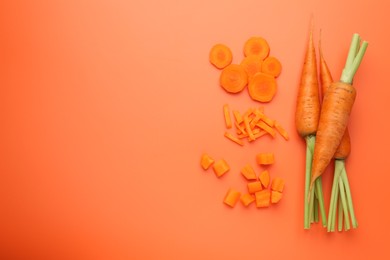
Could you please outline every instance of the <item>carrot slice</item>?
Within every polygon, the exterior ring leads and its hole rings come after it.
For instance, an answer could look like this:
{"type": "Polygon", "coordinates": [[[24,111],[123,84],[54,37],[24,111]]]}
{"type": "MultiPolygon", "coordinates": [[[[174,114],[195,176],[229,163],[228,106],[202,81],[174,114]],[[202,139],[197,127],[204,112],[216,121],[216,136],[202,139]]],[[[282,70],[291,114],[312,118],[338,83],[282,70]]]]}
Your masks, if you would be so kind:
{"type": "Polygon", "coordinates": [[[271,194],[271,203],[275,203],[274,204],[279,202],[282,198],[282,193],[277,191],[273,191],[272,189],[271,194]]]}
{"type": "Polygon", "coordinates": [[[274,163],[275,162],[274,155],[273,153],[260,153],[256,155],[256,160],[258,164],[263,165],[269,165],[274,163]]]}
{"type": "Polygon", "coordinates": [[[250,164],[246,164],[241,170],[242,175],[248,180],[256,180],[257,178],[256,174],[253,168],[250,164]]]}
{"type": "Polygon", "coordinates": [[[250,182],[247,184],[248,192],[248,193],[252,194],[262,190],[262,186],[260,181],[252,181],[254,182],[250,182]]]}
{"type": "Polygon", "coordinates": [[[268,207],[270,204],[271,193],[270,190],[262,190],[255,193],[256,205],[256,206],[260,208],[261,207],[268,207]]]}
{"type": "Polygon", "coordinates": [[[260,72],[253,76],[253,77],[248,86],[249,94],[252,99],[256,101],[263,102],[270,102],[274,97],[276,93],[277,89],[277,83],[274,77],[270,75],[260,72]]]}
{"type": "Polygon", "coordinates": [[[283,192],[284,186],[285,184],[284,179],[277,177],[273,179],[272,182],[271,186],[271,190],[281,192],[283,192]]]}
{"type": "Polygon", "coordinates": [[[230,48],[223,44],[215,44],[211,49],[209,55],[209,60],[212,65],[219,69],[222,69],[231,64],[233,56],[231,51],[230,48]]]}
{"type": "Polygon", "coordinates": [[[228,132],[225,132],[224,136],[230,140],[242,146],[244,145],[243,141],[236,137],[232,134],[228,132]]]}
{"type": "Polygon", "coordinates": [[[225,204],[231,207],[234,207],[239,199],[240,199],[241,193],[234,189],[230,188],[227,192],[223,201],[225,204]]]}
{"type": "Polygon", "coordinates": [[[245,71],[247,72],[248,78],[248,82],[251,80],[256,73],[261,72],[263,60],[257,55],[248,55],[250,56],[247,56],[241,61],[240,65],[244,67],[245,71]]]}
{"type": "Polygon", "coordinates": [[[219,177],[220,177],[230,170],[230,167],[224,159],[221,159],[217,161],[213,164],[213,169],[218,178],[219,177]]]}
{"type": "Polygon", "coordinates": [[[264,73],[271,75],[276,78],[277,77],[280,75],[282,68],[281,62],[275,57],[271,56],[268,56],[263,62],[262,64],[261,71],[264,73]]]}
{"type": "Polygon", "coordinates": [[[268,43],[264,38],[260,37],[250,37],[244,44],[244,55],[246,56],[255,55],[259,57],[259,59],[264,60],[269,54],[270,48],[268,43]]]}
{"type": "Polygon", "coordinates": [[[241,66],[237,64],[230,64],[222,70],[220,77],[220,84],[224,90],[230,93],[238,93],[242,91],[244,89],[247,84],[248,77],[246,72],[244,68],[241,66]]]}
{"type": "Polygon", "coordinates": [[[283,136],[285,140],[289,140],[289,136],[286,130],[276,121],[275,122],[275,127],[278,132],[283,136]]]}
{"type": "Polygon", "coordinates": [[[267,188],[270,182],[270,176],[269,171],[265,170],[260,173],[259,178],[264,188],[267,188]]]}
{"type": "Polygon", "coordinates": [[[201,163],[200,163],[203,169],[206,170],[214,163],[214,159],[209,155],[207,153],[203,153],[205,154],[202,154],[201,159],[201,163]]]}
{"type": "Polygon", "coordinates": [[[228,104],[225,104],[223,107],[224,116],[225,120],[226,128],[230,129],[232,126],[232,122],[230,114],[230,109],[228,104]]]}
{"type": "Polygon", "coordinates": [[[247,193],[243,195],[242,195],[240,199],[240,200],[245,207],[249,206],[249,205],[255,201],[255,197],[252,195],[248,193],[247,193]]]}

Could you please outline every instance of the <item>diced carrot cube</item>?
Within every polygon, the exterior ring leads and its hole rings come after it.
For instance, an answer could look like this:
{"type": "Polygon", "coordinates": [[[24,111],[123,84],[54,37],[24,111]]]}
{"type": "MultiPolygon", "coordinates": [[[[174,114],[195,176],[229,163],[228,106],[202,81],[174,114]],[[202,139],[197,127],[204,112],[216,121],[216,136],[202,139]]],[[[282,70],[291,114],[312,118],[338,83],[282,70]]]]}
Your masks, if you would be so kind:
{"type": "Polygon", "coordinates": [[[268,207],[270,204],[271,193],[270,190],[262,190],[255,193],[256,203],[256,207],[260,207],[258,208],[264,207],[268,207]]]}
{"type": "Polygon", "coordinates": [[[214,171],[218,178],[219,177],[220,177],[230,170],[230,167],[224,159],[220,159],[214,163],[213,168],[214,171]]]}
{"type": "Polygon", "coordinates": [[[256,160],[258,164],[263,165],[269,165],[274,163],[275,162],[274,155],[273,153],[260,153],[256,155],[256,160]]]}
{"type": "Polygon", "coordinates": [[[227,205],[231,207],[234,207],[239,199],[240,199],[241,193],[237,191],[236,190],[231,188],[232,189],[229,189],[225,197],[223,202],[227,205]]]}
{"type": "Polygon", "coordinates": [[[262,190],[262,186],[260,181],[254,181],[252,182],[251,182],[247,184],[248,190],[248,192],[252,194],[262,190]]]}
{"type": "Polygon", "coordinates": [[[274,204],[279,202],[280,201],[282,197],[282,193],[277,191],[273,191],[272,189],[271,194],[271,203],[275,203],[274,204]]]}
{"type": "Polygon", "coordinates": [[[281,192],[283,192],[284,187],[285,183],[284,179],[277,177],[273,179],[272,182],[271,186],[271,190],[281,192]]]}
{"type": "Polygon", "coordinates": [[[268,171],[266,170],[262,172],[261,172],[259,176],[259,178],[263,186],[263,187],[267,188],[270,182],[270,175],[268,171]]]}
{"type": "Polygon", "coordinates": [[[242,175],[248,180],[256,180],[257,178],[256,174],[254,170],[250,164],[246,164],[241,170],[242,175]]]}
{"type": "Polygon", "coordinates": [[[242,195],[240,199],[243,205],[247,207],[249,205],[253,202],[255,201],[255,197],[252,195],[248,193],[247,193],[243,195],[242,195]]]}
{"type": "Polygon", "coordinates": [[[200,163],[203,169],[206,170],[214,163],[214,159],[209,155],[207,153],[203,153],[205,154],[202,154],[201,158],[201,162],[200,163]]]}

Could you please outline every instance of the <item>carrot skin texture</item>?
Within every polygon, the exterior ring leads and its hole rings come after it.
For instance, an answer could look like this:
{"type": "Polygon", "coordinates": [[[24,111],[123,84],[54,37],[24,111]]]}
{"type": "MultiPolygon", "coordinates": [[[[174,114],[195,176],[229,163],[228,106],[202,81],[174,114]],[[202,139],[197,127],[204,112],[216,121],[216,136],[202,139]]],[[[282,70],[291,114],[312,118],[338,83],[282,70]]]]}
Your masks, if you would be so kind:
{"type": "Polygon", "coordinates": [[[316,137],[316,143],[313,158],[311,185],[312,186],[316,178],[320,177],[333,157],[338,147],[345,132],[349,118],[356,96],[356,89],[350,84],[339,82],[332,83],[324,97],[321,114],[316,137]]]}
{"type": "Polygon", "coordinates": [[[312,32],[310,32],[309,42],[307,48],[304,65],[303,66],[300,85],[298,89],[298,93],[295,117],[295,123],[298,133],[301,137],[305,137],[311,134],[315,134],[317,130],[320,112],[319,88],[318,84],[316,56],[313,40],[312,32]]]}

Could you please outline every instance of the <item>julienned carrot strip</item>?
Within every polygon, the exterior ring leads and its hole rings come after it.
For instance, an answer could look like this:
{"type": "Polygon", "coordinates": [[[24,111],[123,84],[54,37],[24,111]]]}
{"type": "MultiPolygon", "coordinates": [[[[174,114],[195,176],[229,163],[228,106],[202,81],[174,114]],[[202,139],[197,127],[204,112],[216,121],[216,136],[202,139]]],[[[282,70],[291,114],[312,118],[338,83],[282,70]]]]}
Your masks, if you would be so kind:
{"type": "Polygon", "coordinates": [[[276,121],[268,117],[263,113],[261,113],[260,116],[261,120],[265,122],[268,126],[273,127],[274,127],[275,122],[276,121]]]}
{"type": "Polygon", "coordinates": [[[217,177],[220,177],[226,173],[230,170],[230,166],[228,164],[224,159],[221,159],[213,163],[213,169],[217,177]]]}
{"type": "Polygon", "coordinates": [[[256,124],[256,125],[267,132],[273,137],[275,137],[276,133],[275,129],[266,124],[264,121],[261,121],[256,124]]]}
{"type": "Polygon", "coordinates": [[[246,193],[242,195],[240,199],[240,200],[245,207],[249,206],[249,205],[255,201],[255,197],[252,194],[246,193]]]}
{"type": "Polygon", "coordinates": [[[270,205],[271,193],[271,191],[269,190],[262,190],[255,193],[256,202],[256,205],[258,208],[267,207],[270,205]]]}
{"type": "Polygon", "coordinates": [[[246,164],[241,170],[242,175],[248,180],[256,180],[257,178],[256,174],[253,168],[250,164],[246,164]]]}
{"type": "Polygon", "coordinates": [[[246,131],[244,126],[240,126],[242,125],[240,124],[236,122],[234,123],[238,131],[238,134],[247,134],[247,131],[246,131]]]}
{"type": "Polygon", "coordinates": [[[231,51],[230,48],[223,44],[215,44],[211,49],[209,55],[209,59],[210,63],[214,65],[217,69],[222,69],[231,64],[233,56],[231,51]]]}
{"type": "Polygon", "coordinates": [[[227,205],[231,207],[234,207],[240,198],[241,194],[240,192],[232,188],[230,188],[227,192],[227,194],[226,194],[223,202],[227,205]]]}
{"type": "Polygon", "coordinates": [[[204,170],[207,170],[214,162],[214,160],[209,154],[205,153],[203,155],[202,153],[201,160],[201,165],[204,170]]]}
{"type": "Polygon", "coordinates": [[[281,192],[283,192],[285,181],[284,183],[284,179],[277,177],[273,179],[272,182],[271,186],[271,190],[281,192]]]}
{"type": "Polygon", "coordinates": [[[245,115],[244,118],[244,124],[248,134],[249,138],[249,140],[255,140],[252,130],[251,126],[250,128],[249,116],[247,115],[245,115]]]}
{"type": "Polygon", "coordinates": [[[269,165],[274,163],[275,162],[274,155],[273,153],[260,153],[256,155],[256,160],[259,165],[269,165]]]}
{"type": "Polygon", "coordinates": [[[224,136],[230,140],[234,142],[239,145],[243,146],[244,145],[243,141],[236,137],[232,134],[228,132],[225,132],[224,136]]]}
{"type": "Polygon", "coordinates": [[[233,113],[235,120],[236,123],[241,124],[243,122],[243,118],[240,112],[236,110],[233,110],[233,113]]]}
{"type": "Polygon", "coordinates": [[[276,121],[275,120],[275,125],[274,125],[276,129],[279,133],[279,134],[283,136],[285,140],[289,140],[289,136],[287,131],[282,127],[282,125],[276,121]]]}
{"type": "Polygon", "coordinates": [[[266,134],[268,134],[268,132],[264,130],[261,130],[256,133],[254,133],[254,138],[257,139],[266,134]]]}
{"type": "Polygon", "coordinates": [[[265,170],[261,172],[259,176],[259,180],[260,180],[264,188],[267,188],[270,182],[270,175],[268,170],[265,170]]]}
{"type": "Polygon", "coordinates": [[[282,193],[277,191],[273,191],[272,189],[271,194],[271,203],[273,203],[274,204],[279,202],[282,198],[282,193]]]}
{"type": "Polygon", "coordinates": [[[224,104],[226,105],[223,105],[223,109],[225,121],[226,127],[227,128],[229,129],[232,128],[232,122],[230,114],[230,109],[228,104],[224,104]]]}

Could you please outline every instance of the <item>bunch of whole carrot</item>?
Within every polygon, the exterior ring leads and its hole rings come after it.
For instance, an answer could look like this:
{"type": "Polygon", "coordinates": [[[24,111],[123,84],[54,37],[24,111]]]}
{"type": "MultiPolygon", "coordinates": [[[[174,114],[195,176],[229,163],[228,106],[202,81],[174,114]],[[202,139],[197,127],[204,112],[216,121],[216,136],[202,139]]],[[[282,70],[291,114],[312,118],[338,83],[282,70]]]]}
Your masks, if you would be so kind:
{"type": "Polygon", "coordinates": [[[350,219],[354,228],[358,227],[354,211],[351,193],[345,168],[345,160],[350,152],[350,140],[347,126],[349,118],[356,96],[356,91],[352,84],[354,76],[361,62],[367,47],[368,43],[361,40],[359,34],[354,34],[352,40],[346,63],[339,81],[333,81],[332,77],[325,61],[320,46],[320,61],[319,78],[317,72],[316,54],[313,39],[313,28],[311,28],[305,59],[303,66],[297,101],[295,122],[298,134],[306,140],[306,162],[304,208],[304,228],[309,230],[311,223],[320,221],[318,211],[320,211],[322,224],[329,231],[334,231],[336,211],[338,211],[338,217],[339,231],[341,231],[343,222],[346,231],[350,228],[350,219]],[[333,158],[335,162],[334,177],[328,217],[325,209],[321,176],[333,158]],[[321,103],[319,85],[321,84],[323,99],[321,103]]]}

